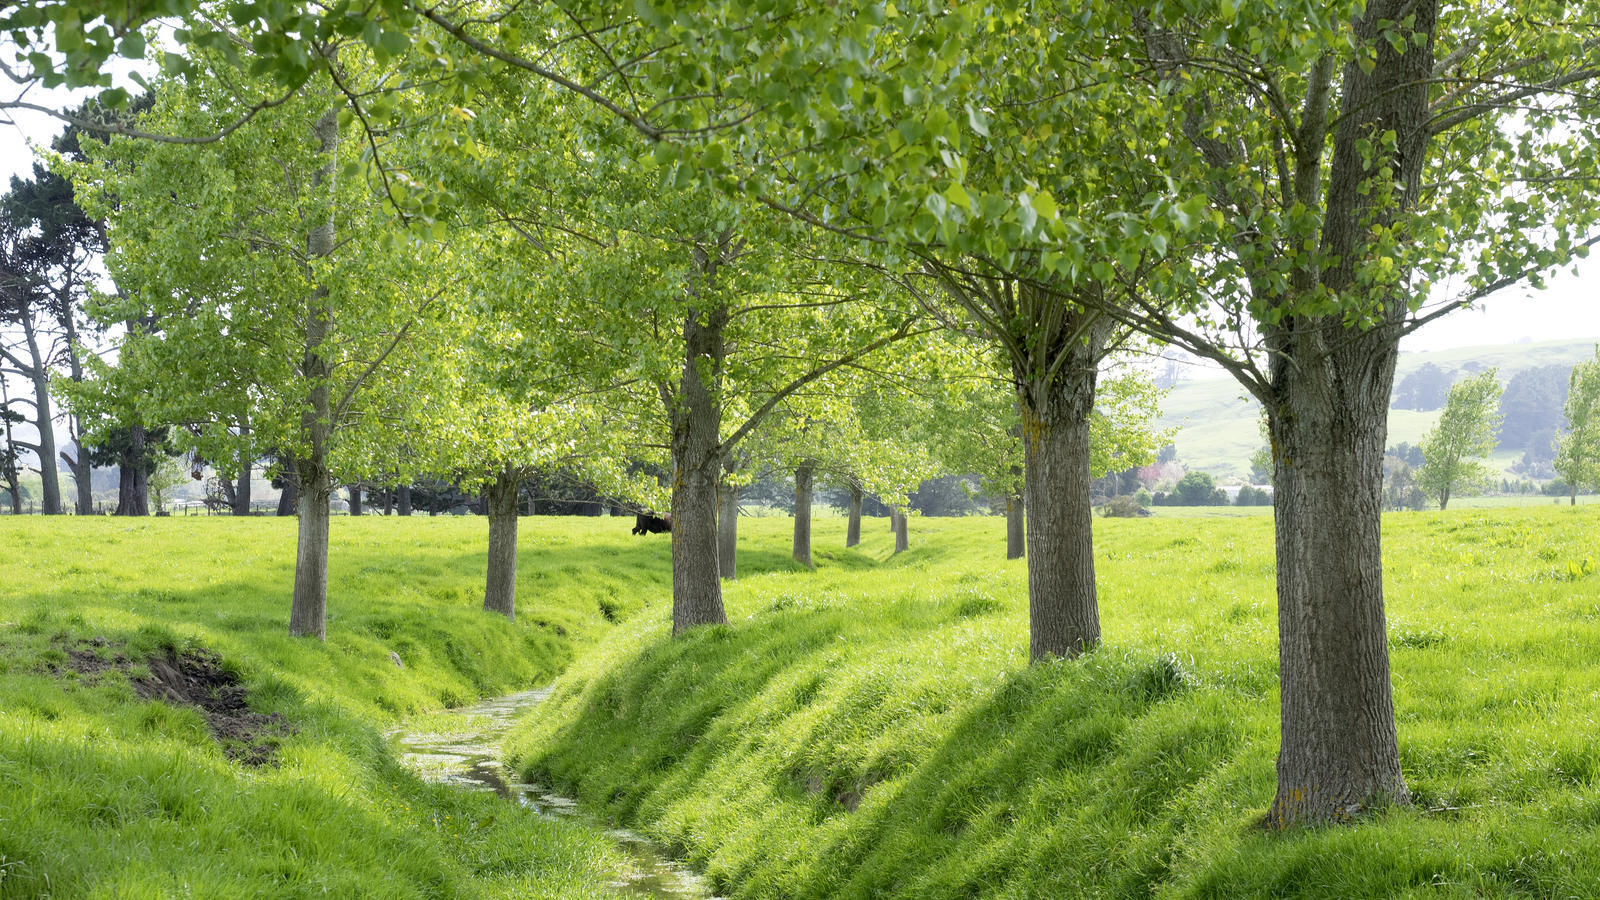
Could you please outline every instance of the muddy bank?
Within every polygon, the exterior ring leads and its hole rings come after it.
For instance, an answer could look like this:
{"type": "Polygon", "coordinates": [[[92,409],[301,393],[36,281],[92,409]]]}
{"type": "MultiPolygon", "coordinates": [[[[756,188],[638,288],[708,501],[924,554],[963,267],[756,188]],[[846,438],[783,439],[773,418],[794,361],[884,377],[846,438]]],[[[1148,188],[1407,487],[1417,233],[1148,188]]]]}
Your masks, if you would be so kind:
{"type": "Polygon", "coordinates": [[[278,738],[295,732],[292,724],[281,715],[260,713],[249,709],[247,689],[236,674],[223,667],[219,654],[199,647],[181,650],[169,647],[136,661],[125,654],[123,644],[96,637],[71,641],[57,641],[66,657],[65,663],[51,667],[58,674],[69,669],[92,681],[114,671],[129,678],[139,698],[195,708],[204,716],[210,732],[229,759],[249,767],[276,766],[278,738]],[[133,675],[141,662],[149,674],[133,675]]]}

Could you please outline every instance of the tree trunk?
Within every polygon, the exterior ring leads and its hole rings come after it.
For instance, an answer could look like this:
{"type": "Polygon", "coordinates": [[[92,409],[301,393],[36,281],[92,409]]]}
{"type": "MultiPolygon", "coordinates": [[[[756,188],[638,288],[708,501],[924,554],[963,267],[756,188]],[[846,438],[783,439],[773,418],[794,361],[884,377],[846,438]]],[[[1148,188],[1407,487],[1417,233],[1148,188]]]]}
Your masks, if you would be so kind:
{"type": "Polygon", "coordinates": [[[905,510],[897,510],[892,512],[895,538],[894,553],[896,554],[907,551],[909,547],[908,536],[908,518],[905,510]]]}
{"type": "Polygon", "coordinates": [[[59,455],[73,477],[76,497],[75,504],[75,514],[82,516],[93,515],[92,474],[92,465],[81,441],[77,441],[77,458],[73,459],[63,450],[59,455]]]}
{"type": "Polygon", "coordinates": [[[397,499],[398,515],[403,516],[411,516],[413,511],[411,489],[409,484],[399,485],[396,491],[397,499]]]}
{"type": "Polygon", "coordinates": [[[718,534],[718,555],[720,575],[723,580],[735,580],[737,573],[737,541],[740,487],[723,483],[719,487],[718,534]]]}
{"type": "Polygon", "coordinates": [[[515,621],[518,514],[521,474],[508,464],[497,475],[495,481],[488,486],[485,497],[489,526],[489,538],[486,585],[484,611],[500,613],[510,620],[515,621]]]}
{"type": "MultiPolygon", "coordinates": [[[[662,392],[672,424],[673,488],[672,492],[673,628],[675,636],[695,626],[726,623],[721,588],[717,530],[718,487],[722,470],[720,439],[721,411],[719,395],[727,310],[718,306],[704,312],[691,309],[684,323],[685,359],[677,396],[662,392]]],[[[697,251],[700,270],[710,274],[707,260],[697,251]]]]}
{"type": "Polygon", "coordinates": [[[1055,360],[1047,374],[1040,378],[1025,370],[1016,371],[1024,451],[1025,554],[1027,559],[1030,618],[1030,660],[1035,663],[1058,657],[1073,657],[1097,646],[1101,639],[1093,552],[1090,459],[1090,417],[1093,411],[1099,362],[1109,335],[1109,325],[1102,319],[1078,318],[1078,323],[1059,331],[1049,357],[1055,360]]]}
{"type": "Polygon", "coordinates": [[[147,432],[141,424],[129,426],[128,446],[119,459],[119,474],[118,505],[115,512],[117,516],[149,516],[148,493],[148,467],[147,432]]]}
{"type": "Polygon", "coordinates": [[[1305,822],[1345,821],[1365,810],[1408,798],[1399,763],[1387,648],[1380,536],[1383,455],[1386,439],[1386,408],[1397,352],[1391,339],[1373,335],[1333,352],[1342,359],[1336,366],[1282,367],[1282,406],[1268,418],[1275,451],[1275,505],[1282,739],[1277,765],[1278,787],[1269,820],[1278,828],[1305,822]]]}
{"type": "Polygon", "coordinates": [[[277,516],[284,517],[293,515],[297,512],[298,489],[298,477],[291,466],[286,466],[280,477],[283,483],[276,513],[277,516]]]}
{"type": "Polygon", "coordinates": [[[48,373],[39,346],[31,315],[26,310],[20,318],[32,365],[29,374],[35,393],[35,425],[39,434],[37,450],[41,480],[41,506],[43,515],[60,515],[63,511],[60,492],[53,414],[49,396],[48,373]]]}
{"type": "Polygon", "coordinates": [[[813,566],[811,554],[811,515],[814,475],[814,467],[809,464],[798,466],[795,472],[795,498],[793,532],[792,554],[795,561],[808,567],[813,566]]]}
{"type": "Polygon", "coordinates": [[[301,461],[299,469],[299,488],[296,501],[299,520],[295,578],[289,631],[292,636],[310,636],[324,641],[330,510],[332,488],[327,469],[314,457],[301,461]]]}
{"type": "MultiPolygon", "coordinates": [[[[327,462],[328,445],[332,430],[331,365],[322,353],[331,320],[328,287],[319,284],[309,296],[304,318],[305,350],[300,372],[311,385],[301,415],[301,430],[309,445],[308,457],[297,460],[299,529],[295,579],[290,622],[290,636],[313,636],[324,641],[330,507],[332,488],[327,462]]],[[[333,156],[338,142],[337,109],[329,109],[311,128],[328,163],[313,177],[313,187],[320,187],[333,178],[333,156]]],[[[331,218],[308,229],[306,254],[312,261],[331,255],[335,234],[331,218]]]]}
{"type": "Polygon", "coordinates": [[[252,489],[252,475],[249,460],[242,461],[243,468],[235,484],[233,495],[232,515],[237,516],[247,516],[251,515],[252,489]]]}
{"type": "Polygon", "coordinates": [[[1024,518],[1025,502],[1021,495],[1011,495],[1006,498],[1006,513],[1007,545],[1006,558],[1010,560],[1022,558],[1025,554],[1024,545],[1025,541],[1024,518]]]}
{"type": "Polygon", "coordinates": [[[857,484],[852,483],[850,487],[848,511],[847,530],[845,544],[847,548],[859,545],[861,537],[860,532],[862,509],[862,488],[857,484]]]}
{"type": "Polygon", "coordinates": [[[363,514],[361,488],[357,485],[351,485],[348,489],[348,511],[351,516],[359,516],[363,514]]]}
{"type": "Polygon", "coordinates": [[[392,488],[386,488],[380,492],[380,496],[382,504],[382,515],[387,516],[392,515],[394,510],[394,492],[392,488]]]}

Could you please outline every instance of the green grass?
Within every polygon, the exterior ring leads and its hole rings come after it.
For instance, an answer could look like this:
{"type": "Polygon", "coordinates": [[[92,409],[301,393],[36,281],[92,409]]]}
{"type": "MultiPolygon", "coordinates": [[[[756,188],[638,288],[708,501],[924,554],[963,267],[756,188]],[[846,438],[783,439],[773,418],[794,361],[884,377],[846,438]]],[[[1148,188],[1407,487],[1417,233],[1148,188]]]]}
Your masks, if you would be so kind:
{"type": "Polygon", "coordinates": [[[493,797],[425,784],[400,768],[382,734],[406,716],[547,682],[585,648],[649,604],[664,604],[667,543],[634,539],[617,519],[541,521],[524,531],[518,623],[481,612],[484,519],[346,517],[335,522],[330,560],[328,642],[292,639],[286,634],[295,522],[268,518],[79,519],[1,518],[0,523],[0,724],[0,897],[599,897],[622,859],[608,840],[591,828],[541,820],[493,797]],[[253,709],[286,717],[297,731],[279,738],[280,767],[249,770],[224,758],[197,711],[138,700],[126,677],[113,671],[87,677],[65,667],[68,649],[93,636],[108,639],[101,656],[120,652],[136,661],[161,648],[202,647],[217,651],[250,689],[253,709]]]}
{"type": "MultiPolygon", "coordinates": [[[[1080,660],[1027,667],[1025,565],[1004,560],[998,519],[912,520],[912,551],[889,560],[889,534],[868,526],[863,552],[827,550],[817,572],[770,571],[744,578],[727,593],[730,624],[669,639],[665,610],[651,608],[563,675],[554,696],[508,740],[507,750],[526,772],[556,781],[590,804],[682,851],[732,896],[774,898],[1600,896],[1600,754],[1593,723],[1600,709],[1600,566],[1594,508],[1546,508],[1407,513],[1385,518],[1387,596],[1401,759],[1417,802],[1349,826],[1273,834],[1258,827],[1273,794],[1278,714],[1271,518],[1096,520],[1104,647],[1080,660]]],[[[756,520],[743,527],[749,558],[781,554],[788,523],[756,520]]],[[[843,523],[821,519],[815,547],[838,547],[843,523]]]]}

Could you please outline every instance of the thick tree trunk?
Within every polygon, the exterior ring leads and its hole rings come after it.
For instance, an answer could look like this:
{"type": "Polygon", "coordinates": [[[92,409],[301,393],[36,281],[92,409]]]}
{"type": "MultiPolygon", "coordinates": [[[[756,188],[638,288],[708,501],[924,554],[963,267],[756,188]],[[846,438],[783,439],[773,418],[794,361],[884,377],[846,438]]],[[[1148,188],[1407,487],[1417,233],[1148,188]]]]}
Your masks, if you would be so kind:
{"type": "Polygon", "coordinates": [[[1011,495],[1006,498],[1006,513],[1007,545],[1006,558],[1010,560],[1022,558],[1025,554],[1024,501],[1022,495],[1011,495]]]}
{"type": "Polygon", "coordinates": [[[280,477],[283,483],[276,512],[276,516],[283,517],[293,515],[297,512],[298,494],[298,476],[287,467],[280,477]]]}
{"type": "Polygon", "coordinates": [[[394,492],[392,488],[386,488],[380,492],[380,497],[382,505],[382,515],[389,516],[393,514],[394,506],[394,492]]]}
{"type": "Polygon", "coordinates": [[[299,519],[295,578],[289,631],[292,636],[310,636],[324,641],[330,515],[331,485],[327,469],[313,458],[301,462],[299,473],[299,489],[296,502],[299,519]]]}
{"type": "Polygon", "coordinates": [[[130,425],[128,447],[119,460],[119,474],[118,505],[114,515],[123,516],[149,516],[148,489],[148,466],[147,431],[141,424],[130,425]]]}
{"type": "Polygon", "coordinates": [[[249,461],[246,460],[242,463],[244,467],[235,483],[233,494],[232,515],[237,516],[247,516],[251,515],[252,489],[252,475],[249,461]]]}
{"type": "Polygon", "coordinates": [[[894,553],[898,554],[909,550],[908,529],[908,516],[904,510],[897,510],[893,513],[894,519],[894,530],[895,538],[894,553]]]}
{"type": "Polygon", "coordinates": [[[718,554],[720,577],[724,580],[735,580],[737,575],[737,540],[740,490],[738,486],[722,483],[719,487],[718,536],[718,554]]]}
{"type": "Polygon", "coordinates": [[[413,511],[411,489],[409,484],[403,484],[396,489],[398,515],[403,516],[411,516],[413,511]]]}
{"type": "Polygon", "coordinates": [[[811,554],[811,515],[814,475],[814,469],[811,464],[798,466],[795,472],[795,497],[792,550],[792,556],[796,561],[810,568],[813,564],[811,554]]]}
{"type": "Polygon", "coordinates": [[[93,515],[92,476],[92,465],[84,448],[80,441],[77,446],[77,459],[71,458],[64,450],[59,453],[60,458],[66,465],[74,480],[75,494],[75,514],[82,516],[93,515]]]}
{"type": "Polygon", "coordinates": [[[362,493],[361,488],[357,485],[351,485],[348,489],[348,511],[351,516],[358,516],[363,515],[362,498],[362,493]]]}
{"type": "MultiPolygon", "coordinates": [[[[673,634],[679,634],[695,626],[726,623],[721,588],[717,533],[718,487],[722,470],[720,439],[721,413],[719,393],[727,310],[715,306],[707,312],[691,311],[684,320],[685,361],[675,403],[668,399],[668,414],[672,421],[673,489],[672,493],[673,611],[673,634]]],[[[701,270],[706,269],[706,260],[700,259],[701,270]]]]}
{"type": "Polygon", "coordinates": [[[485,497],[489,526],[489,536],[486,587],[484,605],[485,611],[500,613],[510,620],[515,621],[518,514],[521,474],[509,465],[503,468],[486,490],[485,497]]]}
{"type": "Polygon", "coordinates": [[[37,449],[41,479],[41,512],[46,515],[58,515],[63,513],[57,465],[57,449],[54,431],[54,416],[49,396],[48,373],[39,346],[31,315],[26,312],[20,317],[32,364],[29,375],[35,392],[35,426],[39,434],[37,449]]]}
{"type": "Polygon", "coordinates": [[[1054,360],[1047,375],[1033,378],[1027,370],[1016,370],[1024,452],[1025,550],[1029,580],[1030,661],[1039,662],[1058,657],[1073,657],[1097,646],[1101,638],[1093,554],[1090,460],[1090,417],[1093,411],[1099,362],[1109,335],[1109,324],[1086,313],[1073,313],[1078,322],[1060,331],[1050,357],[1054,360]]]}
{"type": "Polygon", "coordinates": [[[852,483],[850,487],[849,496],[847,531],[845,543],[846,548],[859,545],[861,537],[861,524],[863,493],[860,485],[852,483]]]}
{"type": "Polygon", "coordinates": [[[1381,554],[1382,459],[1386,440],[1386,408],[1397,354],[1392,340],[1372,335],[1333,353],[1338,365],[1282,368],[1282,407],[1268,419],[1275,452],[1274,506],[1277,555],[1282,742],[1277,764],[1278,788],[1269,819],[1278,828],[1306,822],[1345,821],[1368,809],[1406,800],[1407,793],[1400,770],[1387,649],[1381,554]]]}

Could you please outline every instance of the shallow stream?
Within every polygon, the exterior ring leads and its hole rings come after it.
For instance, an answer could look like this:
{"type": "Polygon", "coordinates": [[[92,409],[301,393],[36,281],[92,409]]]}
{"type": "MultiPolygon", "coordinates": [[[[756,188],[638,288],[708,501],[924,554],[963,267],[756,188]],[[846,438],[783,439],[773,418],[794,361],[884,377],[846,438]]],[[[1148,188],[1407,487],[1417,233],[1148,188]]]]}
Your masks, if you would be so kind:
{"type": "MultiPolygon", "coordinates": [[[[549,689],[536,689],[489,700],[441,714],[460,723],[460,727],[428,732],[401,731],[397,737],[405,764],[429,780],[476,790],[492,790],[546,817],[582,821],[601,828],[629,858],[633,867],[611,885],[626,895],[674,900],[714,900],[702,878],[671,858],[649,839],[628,830],[607,828],[599,820],[584,813],[573,799],[556,795],[540,785],[516,781],[495,756],[500,740],[518,714],[540,703],[549,696],[549,689]]],[[[438,724],[441,716],[433,716],[429,723],[438,724]]]]}

